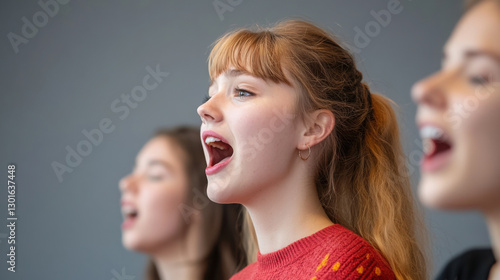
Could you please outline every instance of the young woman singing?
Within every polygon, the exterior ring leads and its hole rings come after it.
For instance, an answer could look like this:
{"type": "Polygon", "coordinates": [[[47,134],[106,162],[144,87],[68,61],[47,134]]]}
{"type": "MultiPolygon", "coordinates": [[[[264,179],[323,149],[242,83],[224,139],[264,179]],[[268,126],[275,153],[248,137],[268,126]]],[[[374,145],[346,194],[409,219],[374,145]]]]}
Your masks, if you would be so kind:
{"type": "MultiPolygon", "coordinates": [[[[249,237],[256,237],[257,260],[231,279],[425,279],[426,267],[423,254],[414,232],[420,225],[415,209],[400,142],[396,117],[387,98],[371,92],[356,67],[352,56],[329,34],[313,24],[299,20],[288,20],[269,28],[253,30],[242,29],[226,34],[216,42],[209,57],[209,71],[211,82],[209,89],[209,100],[197,109],[202,120],[201,136],[207,161],[208,197],[216,203],[241,203],[249,213],[249,237]]],[[[255,257],[250,249],[250,258],[255,257]]]]}

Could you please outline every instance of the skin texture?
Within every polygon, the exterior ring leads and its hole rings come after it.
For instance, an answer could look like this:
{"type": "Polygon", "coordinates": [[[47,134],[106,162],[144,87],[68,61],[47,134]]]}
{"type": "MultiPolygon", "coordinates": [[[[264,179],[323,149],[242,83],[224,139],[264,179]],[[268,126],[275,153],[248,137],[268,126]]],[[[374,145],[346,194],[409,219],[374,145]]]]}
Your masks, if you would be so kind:
{"type": "MultiPolygon", "coordinates": [[[[442,128],[450,138],[452,145],[452,150],[444,165],[438,169],[430,171],[422,171],[422,177],[419,186],[419,194],[422,201],[429,206],[444,209],[478,209],[486,216],[493,240],[496,259],[500,258],[500,147],[500,32],[500,6],[492,1],[485,1],[476,5],[462,17],[444,48],[444,57],[441,70],[429,77],[415,84],[412,94],[413,99],[418,105],[417,120],[419,124],[430,123],[442,128]]],[[[497,268],[496,279],[500,278],[497,268]]]]}
{"type": "MultiPolygon", "coordinates": [[[[250,213],[256,232],[260,251],[264,254],[278,250],[299,239],[308,236],[332,223],[322,209],[314,184],[312,173],[314,161],[314,146],[321,141],[332,131],[334,124],[334,116],[330,111],[320,110],[310,113],[307,123],[297,116],[295,108],[299,92],[292,86],[263,80],[230,67],[227,71],[218,76],[209,89],[210,99],[198,108],[198,113],[202,119],[201,132],[214,131],[226,139],[233,149],[233,157],[230,163],[217,173],[208,176],[208,195],[211,200],[220,203],[242,203],[250,213]],[[307,144],[311,147],[311,157],[305,162],[298,157],[298,151],[302,149],[304,157],[308,152],[307,144]]],[[[203,143],[206,159],[209,164],[209,155],[206,144],[203,143]]]]}
{"type": "MultiPolygon", "coordinates": [[[[298,132],[294,126],[295,117],[294,112],[295,93],[292,88],[281,84],[273,84],[249,75],[232,76],[222,74],[209,89],[210,100],[198,108],[198,113],[206,119],[208,124],[206,128],[221,134],[229,143],[234,150],[232,162],[220,172],[208,177],[208,195],[211,200],[222,203],[234,202],[243,203],[254,193],[261,191],[271,182],[285,176],[290,168],[289,163],[295,159],[294,153],[298,140],[298,132]],[[280,119],[278,126],[282,129],[277,133],[270,130],[270,119],[275,118],[277,109],[289,117],[285,125],[280,119]],[[233,89],[237,87],[249,91],[254,95],[242,91],[238,92],[233,89]],[[275,153],[283,154],[283,157],[274,157],[275,153]],[[279,104],[274,103],[279,100],[279,104]]],[[[205,146],[205,158],[209,160],[209,155],[205,146]]]]}
{"type": "Polygon", "coordinates": [[[488,209],[496,206],[500,195],[500,173],[497,168],[500,164],[500,150],[497,145],[500,141],[500,127],[497,122],[500,118],[500,59],[500,32],[500,10],[494,2],[484,2],[475,7],[462,18],[444,48],[445,57],[440,71],[416,84],[413,90],[413,98],[418,105],[417,123],[430,122],[444,129],[451,138],[453,145],[451,158],[445,167],[435,172],[423,172],[420,184],[420,196],[426,204],[437,207],[450,208],[481,208],[488,209]],[[491,53],[496,59],[485,55],[467,56],[467,53],[484,52],[491,53]],[[481,83],[476,82],[478,78],[487,80],[481,83]]]}
{"type": "Polygon", "coordinates": [[[120,189],[122,193],[122,201],[132,204],[138,210],[138,215],[134,224],[129,228],[122,230],[122,242],[127,249],[141,252],[151,256],[156,264],[162,279],[200,279],[203,266],[196,262],[199,257],[199,251],[197,239],[193,237],[199,229],[199,215],[194,215],[189,223],[184,219],[178,207],[185,202],[188,189],[188,182],[184,166],[185,154],[178,148],[174,142],[166,137],[160,136],[152,139],[141,149],[136,159],[136,165],[132,173],[120,180],[120,189]]]}

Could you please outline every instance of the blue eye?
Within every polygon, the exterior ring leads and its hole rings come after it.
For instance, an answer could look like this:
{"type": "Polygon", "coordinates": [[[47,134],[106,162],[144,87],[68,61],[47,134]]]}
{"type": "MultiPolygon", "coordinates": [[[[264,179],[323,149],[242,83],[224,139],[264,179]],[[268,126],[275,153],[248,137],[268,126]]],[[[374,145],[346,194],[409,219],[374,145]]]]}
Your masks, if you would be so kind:
{"type": "Polygon", "coordinates": [[[241,99],[244,99],[242,98],[253,96],[254,94],[248,91],[243,89],[235,88],[235,96],[241,99]]]}

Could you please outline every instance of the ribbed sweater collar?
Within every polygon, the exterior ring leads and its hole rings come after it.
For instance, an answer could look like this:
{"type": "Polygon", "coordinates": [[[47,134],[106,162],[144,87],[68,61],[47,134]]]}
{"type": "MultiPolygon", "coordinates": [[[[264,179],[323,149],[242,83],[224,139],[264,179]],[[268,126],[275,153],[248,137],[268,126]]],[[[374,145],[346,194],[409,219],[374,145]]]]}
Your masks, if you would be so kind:
{"type": "Polygon", "coordinates": [[[257,263],[260,271],[272,270],[290,264],[317,246],[323,243],[325,239],[335,234],[342,226],[338,224],[335,224],[322,229],[311,235],[298,240],[279,250],[263,255],[258,252],[257,257],[257,263]]]}

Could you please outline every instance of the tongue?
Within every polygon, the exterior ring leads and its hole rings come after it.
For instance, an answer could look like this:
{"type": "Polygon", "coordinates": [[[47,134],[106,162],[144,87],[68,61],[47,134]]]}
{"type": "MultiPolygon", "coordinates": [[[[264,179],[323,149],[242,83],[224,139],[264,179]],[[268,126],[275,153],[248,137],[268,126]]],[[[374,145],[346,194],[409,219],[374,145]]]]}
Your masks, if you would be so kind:
{"type": "Polygon", "coordinates": [[[221,149],[214,147],[213,152],[214,156],[213,165],[215,165],[219,163],[226,158],[230,158],[228,157],[232,156],[233,152],[232,148],[228,145],[226,145],[225,149],[221,149]]]}
{"type": "Polygon", "coordinates": [[[432,142],[433,142],[434,146],[434,150],[430,156],[433,156],[446,151],[450,149],[451,147],[449,143],[439,140],[434,139],[432,142]]]}

